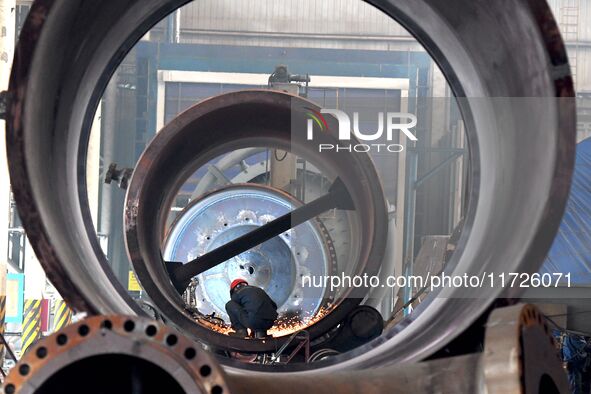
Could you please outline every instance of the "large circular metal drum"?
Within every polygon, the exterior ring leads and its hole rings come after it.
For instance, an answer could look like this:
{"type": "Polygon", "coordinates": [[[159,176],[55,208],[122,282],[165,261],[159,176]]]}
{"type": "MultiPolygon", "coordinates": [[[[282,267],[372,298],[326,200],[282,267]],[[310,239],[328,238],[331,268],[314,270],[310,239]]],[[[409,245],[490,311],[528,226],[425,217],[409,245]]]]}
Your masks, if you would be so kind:
{"type": "MultiPolygon", "coordinates": [[[[228,317],[224,307],[230,296],[228,291],[231,281],[237,278],[245,278],[249,284],[264,289],[279,307],[279,323],[307,312],[303,319],[312,318],[330,295],[324,287],[305,287],[302,282],[303,276],[326,276],[334,273],[336,261],[333,248],[322,229],[319,221],[308,221],[299,228],[274,238],[207,271],[195,278],[194,294],[196,307],[203,314],[208,315],[214,313],[227,321],[228,317]]],[[[223,188],[191,203],[173,225],[167,237],[163,251],[164,261],[189,261],[229,242],[291,211],[301,204],[288,195],[268,188],[250,185],[237,185],[223,188]]]]}
{"type": "MultiPolygon", "coordinates": [[[[424,46],[442,70],[456,96],[464,120],[470,153],[468,201],[463,231],[447,267],[450,274],[484,275],[511,272],[536,272],[555,236],[568,194],[574,158],[575,113],[572,82],[566,52],[550,10],[544,1],[402,0],[373,0],[368,1],[402,24],[424,46]]],[[[93,228],[86,190],[85,161],[92,121],[100,98],[116,66],[148,29],[186,1],[182,0],[36,0],[22,30],[10,82],[7,139],[12,187],[27,234],[51,281],[72,307],[92,313],[143,314],[111,272],[93,228]]],[[[360,236],[358,273],[379,271],[387,220],[379,217],[384,208],[381,188],[371,187],[371,166],[362,166],[346,157],[312,157],[286,134],[277,136],[291,115],[290,95],[252,91],[216,97],[177,117],[167,127],[183,130],[195,125],[197,134],[163,131],[144,153],[145,161],[136,168],[128,196],[128,226],[128,244],[131,259],[144,288],[167,319],[192,338],[210,344],[219,344],[221,336],[227,348],[253,352],[273,349],[276,344],[230,338],[197,325],[184,308],[181,297],[172,286],[161,257],[167,214],[175,191],[191,172],[217,155],[236,149],[270,146],[292,151],[318,163],[332,181],[344,168],[351,176],[342,178],[357,207],[363,207],[369,215],[358,215],[360,236]],[[211,133],[211,124],[222,124],[236,134],[211,133]],[[236,114],[257,114],[241,123],[236,114]]],[[[292,367],[301,369],[316,368],[321,372],[420,360],[434,353],[474,322],[497,296],[518,297],[519,288],[504,289],[497,286],[483,289],[443,289],[421,304],[417,311],[373,341],[349,352],[315,363],[292,367]]],[[[270,253],[286,254],[286,239],[272,240],[278,245],[249,253],[248,260],[264,270],[270,253]]],[[[301,244],[323,257],[322,267],[331,267],[323,239],[313,239],[301,244]]],[[[219,231],[211,242],[224,242],[244,230],[233,213],[232,231],[219,231]]],[[[320,335],[335,324],[328,316],[311,326],[320,335]]],[[[279,210],[298,203],[281,196],[273,205],[279,210]]],[[[298,268],[288,265],[280,278],[292,278],[298,268]]],[[[293,293],[276,291],[275,298],[289,300],[293,293]]],[[[312,222],[306,232],[312,239],[319,231],[312,222]]],[[[221,301],[210,300],[210,307],[220,309],[221,301]]],[[[196,215],[206,209],[195,202],[196,215]]],[[[335,322],[342,309],[334,308],[335,322]]],[[[257,197],[277,196],[275,191],[257,197]]],[[[170,245],[165,254],[178,251],[170,245]]],[[[266,281],[263,274],[255,280],[266,281]]],[[[213,244],[203,243],[204,250],[213,244]]]]}

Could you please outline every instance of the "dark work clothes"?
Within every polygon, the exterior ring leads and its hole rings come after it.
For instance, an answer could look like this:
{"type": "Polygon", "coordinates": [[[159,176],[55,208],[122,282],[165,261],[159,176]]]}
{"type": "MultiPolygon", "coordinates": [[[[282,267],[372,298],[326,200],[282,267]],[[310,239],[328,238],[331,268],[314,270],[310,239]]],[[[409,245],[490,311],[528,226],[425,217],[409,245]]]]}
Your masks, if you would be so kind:
{"type": "Polygon", "coordinates": [[[254,330],[266,330],[272,327],[277,317],[277,306],[264,290],[254,286],[243,286],[234,291],[230,300],[225,307],[230,319],[233,329],[237,330],[247,328],[254,330]]]}
{"type": "Polygon", "coordinates": [[[561,345],[561,355],[563,360],[566,364],[569,383],[572,394],[589,394],[591,391],[591,360],[590,356],[591,351],[590,338],[554,329],[553,334],[561,345]]]}

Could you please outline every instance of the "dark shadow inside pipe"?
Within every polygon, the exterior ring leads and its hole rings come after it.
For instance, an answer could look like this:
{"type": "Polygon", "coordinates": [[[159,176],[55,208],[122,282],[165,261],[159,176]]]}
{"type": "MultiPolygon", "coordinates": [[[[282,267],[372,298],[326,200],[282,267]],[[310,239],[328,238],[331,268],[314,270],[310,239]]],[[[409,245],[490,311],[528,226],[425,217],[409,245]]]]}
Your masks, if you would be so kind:
{"type": "Polygon", "coordinates": [[[149,394],[153,393],[184,394],[184,390],[170,374],[159,366],[140,358],[121,354],[109,354],[89,357],[73,363],[59,370],[43,383],[35,393],[40,394],[78,394],[82,392],[89,394],[149,394]]]}

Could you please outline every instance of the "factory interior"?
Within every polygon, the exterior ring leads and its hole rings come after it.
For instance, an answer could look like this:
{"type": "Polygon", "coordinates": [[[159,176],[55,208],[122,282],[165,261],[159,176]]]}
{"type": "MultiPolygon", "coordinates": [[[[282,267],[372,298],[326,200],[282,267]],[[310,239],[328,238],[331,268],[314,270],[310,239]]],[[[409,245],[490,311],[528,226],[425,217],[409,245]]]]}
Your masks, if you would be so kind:
{"type": "Polygon", "coordinates": [[[0,389],[4,394],[279,393],[458,393],[591,394],[591,0],[0,0],[0,389]]]}

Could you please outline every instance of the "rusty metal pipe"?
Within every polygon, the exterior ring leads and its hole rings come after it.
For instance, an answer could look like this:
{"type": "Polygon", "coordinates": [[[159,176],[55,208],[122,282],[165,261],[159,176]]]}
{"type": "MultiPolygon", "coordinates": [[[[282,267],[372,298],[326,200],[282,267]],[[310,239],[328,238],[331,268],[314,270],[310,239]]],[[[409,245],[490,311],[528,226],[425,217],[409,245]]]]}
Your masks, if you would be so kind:
{"type": "Polygon", "coordinates": [[[22,357],[3,383],[3,394],[50,394],[58,392],[65,394],[88,393],[185,393],[230,394],[224,372],[214,358],[204,351],[191,340],[176,331],[157,322],[135,316],[109,315],[88,318],[66,327],[39,341],[22,357]]]}

